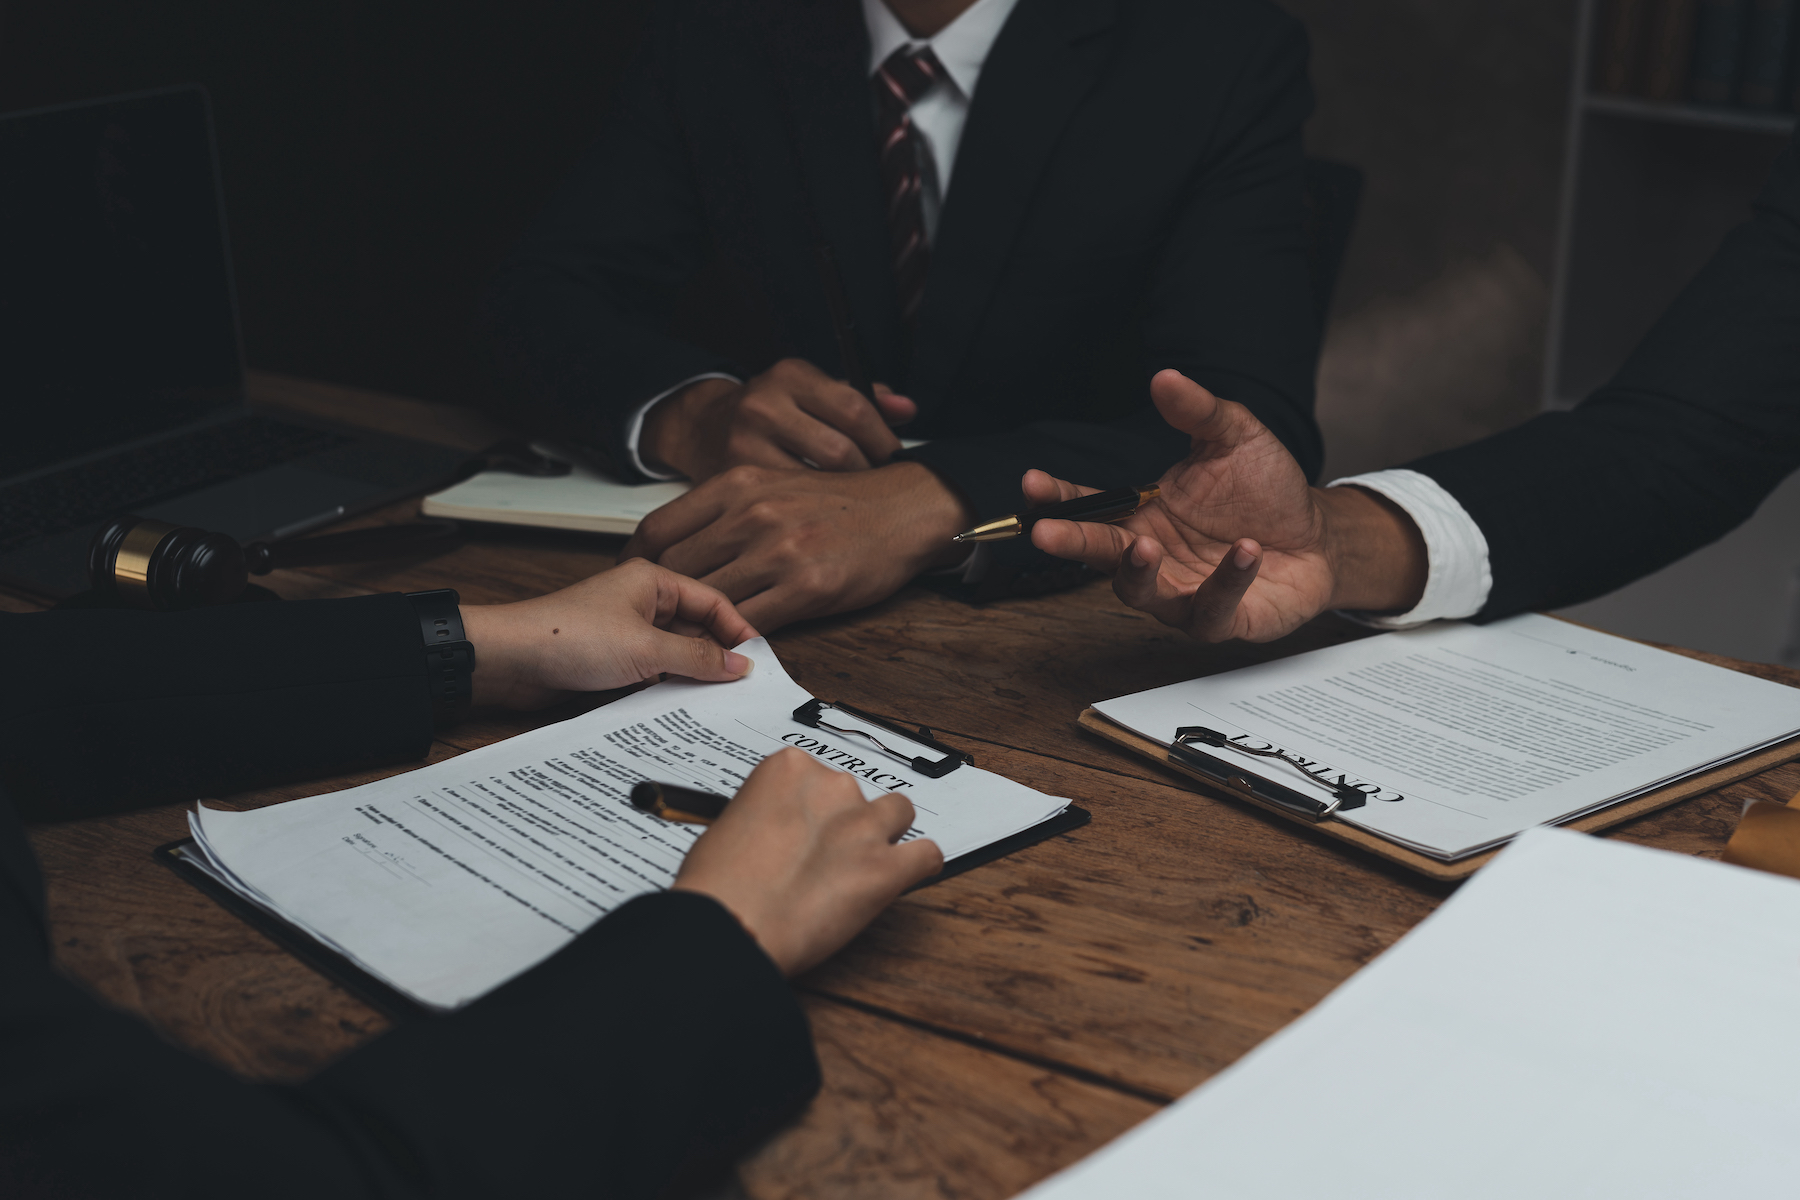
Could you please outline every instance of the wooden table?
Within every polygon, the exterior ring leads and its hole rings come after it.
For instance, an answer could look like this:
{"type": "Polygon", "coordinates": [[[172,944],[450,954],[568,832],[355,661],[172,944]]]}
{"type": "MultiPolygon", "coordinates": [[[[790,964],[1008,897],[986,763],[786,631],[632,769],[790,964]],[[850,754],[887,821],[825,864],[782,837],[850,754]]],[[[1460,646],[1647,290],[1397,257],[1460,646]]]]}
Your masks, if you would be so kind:
{"type": "MultiPolygon", "coordinates": [[[[1223,1068],[1308,1008],[1429,913],[1451,891],[1248,807],[1196,791],[1172,774],[1076,729],[1075,716],[1089,702],[1361,636],[1367,631],[1327,617],[1272,646],[1201,646],[1120,605],[1102,583],[1060,595],[975,608],[915,586],[868,611],[784,630],[771,639],[796,681],[813,692],[930,724],[988,768],[1091,809],[1091,825],[902,899],[837,957],[797,982],[824,1062],[825,1090],[802,1119],[743,1162],[740,1185],[750,1197],[1006,1197],[1085,1154],[1223,1068]]],[[[301,1078],[385,1028],[385,1020],[151,861],[150,848],[186,834],[181,805],[38,829],[32,834],[47,873],[54,938],[63,967],[117,1005],[140,1013],[170,1038],[252,1079],[301,1078]]],[[[454,585],[473,604],[519,599],[567,584],[613,564],[618,538],[485,526],[463,548],[430,562],[281,572],[271,585],[289,599],[454,585]]],[[[1709,858],[1719,855],[1746,797],[1786,800],[1800,785],[1795,763],[1639,820],[1608,835],[1709,858]]],[[[474,418],[412,402],[262,376],[253,391],[259,399],[478,447],[495,434],[474,418]]],[[[431,761],[594,707],[604,696],[536,714],[473,719],[438,738],[431,761]]],[[[248,808],[330,791],[389,773],[380,771],[223,798],[248,808]]],[[[1784,683],[1800,686],[1800,671],[1712,659],[1784,683]]],[[[416,500],[370,516],[369,521],[410,520],[416,500]]]]}

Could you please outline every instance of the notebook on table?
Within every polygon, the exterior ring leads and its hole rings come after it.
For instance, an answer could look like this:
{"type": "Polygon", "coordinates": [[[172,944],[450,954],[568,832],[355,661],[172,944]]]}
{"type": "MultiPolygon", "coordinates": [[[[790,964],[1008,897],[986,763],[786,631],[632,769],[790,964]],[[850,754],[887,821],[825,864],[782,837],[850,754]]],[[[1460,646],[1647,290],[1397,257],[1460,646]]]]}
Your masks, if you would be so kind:
{"type": "Polygon", "coordinates": [[[1525,828],[1556,823],[1592,832],[1800,757],[1800,690],[1548,617],[1527,614],[1483,626],[1438,622],[1101,702],[1081,714],[1082,726],[1198,780],[1436,879],[1464,879],[1525,828]]]}
{"type": "MultiPolygon", "coordinates": [[[[425,515],[443,518],[564,529],[627,536],[635,532],[639,522],[650,513],[686,493],[693,486],[687,480],[633,484],[623,483],[578,464],[572,464],[569,474],[557,477],[532,477],[504,471],[485,471],[424,499],[421,510],[425,515]]],[[[905,449],[925,444],[921,440],[901,439],[905,449]]]]}
{"type": "Polygon", "coordinates": [[[787,675],[766,640],[756,639],[737,648],[756,664],[745,679],[717,684],[671,679],[584,714],[420,769],[347,790],[245,812],[198,806],[190,815],[191,838],[158,850],[161,859],[302,958],[384,1011],[399,1016],[456,1009],[545,959],[620,903],[669,886],[701,827],[659,819],[630,806],[632,785],[648,778],[730,796],[762,758],[791,745],[854,777],[866,798],[897,790],[916,805],[915,825],[904,837],[934,839],[946,858],[944,878],[1087,822],[1085,810],[980,768],[946,745],[928,746],[849,710],[820,705],[787,675]]]}

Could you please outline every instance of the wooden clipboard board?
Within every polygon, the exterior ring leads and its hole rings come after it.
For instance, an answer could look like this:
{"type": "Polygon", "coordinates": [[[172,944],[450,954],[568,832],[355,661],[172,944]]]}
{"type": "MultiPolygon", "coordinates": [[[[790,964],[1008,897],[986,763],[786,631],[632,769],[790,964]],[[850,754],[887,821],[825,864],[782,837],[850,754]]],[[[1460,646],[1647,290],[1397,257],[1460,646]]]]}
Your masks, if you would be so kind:
{"type": "MultiPolygon", "coordinates": [[[[1198,783],[1209,794],[1227,795],[1332,838],[1354,846],[1434,880],[1455,882],[1468,878],[1499,853],[1500,847],[1451,862],[1428,857],[1332,817],[1316,822],[1267,803],[1247,793],[1212,781],[1169,759],[1165,746],[1114,724],[1090,706],[1078,716],[1080,727],[1153,761],[1165,769],[1198,783]]],[[[1800,736],[1732,762],[1564,824],[1564,828],[1590,833],[1607,829],[1800,758],[1800,736]]]]}

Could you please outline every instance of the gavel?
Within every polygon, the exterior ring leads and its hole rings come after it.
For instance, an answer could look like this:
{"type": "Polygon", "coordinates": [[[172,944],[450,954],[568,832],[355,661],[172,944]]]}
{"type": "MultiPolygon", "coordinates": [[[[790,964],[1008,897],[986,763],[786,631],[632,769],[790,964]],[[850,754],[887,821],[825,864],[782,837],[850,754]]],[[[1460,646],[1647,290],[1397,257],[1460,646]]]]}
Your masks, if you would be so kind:
{"type": "Polygon", "coordinates": [[[261,576],[279,568],[423,557],[445,552],[462,544],[462,530],[455,521],[443,521],[374,527],[274,543],[258,541],[242,546],[226,534],[126,515],[107,523],[90,542],[88,561],[90,583],[94,591],[128,607],[168,612],[231,603],[243,597],[250,575],[261,576]]]}

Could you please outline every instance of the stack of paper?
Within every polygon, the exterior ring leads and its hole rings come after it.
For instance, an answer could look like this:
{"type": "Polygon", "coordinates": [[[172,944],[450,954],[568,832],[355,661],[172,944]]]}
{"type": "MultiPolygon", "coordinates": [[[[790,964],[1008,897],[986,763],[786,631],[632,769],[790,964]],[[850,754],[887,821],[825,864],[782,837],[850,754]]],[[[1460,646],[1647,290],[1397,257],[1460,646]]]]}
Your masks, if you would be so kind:
{"type": "Polygon", "coordinates": [[[584,715],[419,770],[349,790],[242,813],[198,807],[189,820],[202,868],[232,891],[347,957],[353,964],[425,1005],[447,1009],[462,1005],[547,957],[600,917],[635,896],[669,887],[699,829],[643,814],[628,803],[629,788],[647,778],[731,795],[760,760],[786,746],[798,747],[857,780],[866,798],[900,790],[918,810],[909,837],[933,838],[948,861],[1019,833],[1062,813],[1067,802],[970,766],[932,780],[859,739],[800,725],[790,714],[812,697],[787,676],[767,642],[758,638],[737,648],[756,664],[751,675],[731,683],[664,682],[584,715]]]}
{"type": "Polygon", "coordinates": [[[1193,1197],[1360,1200],[1574,1198],[1788,1198],[1800,1193],[1800,892],[1799,881],[1562,831],[1536,830],[1520,838],[1424,923],[1305,1016],[1206,1085],[1097,1153],[1027,1193],[1027,1200],[1171,1200],[1193,1197]]]}
{"type": "MultiPolygon", "coordinates": [[[[1315,776],[1347,782],[1370,797],[1360,808],[1340,810],[1336,818],[1440,860],[1451,861],[1489,849],[1536,825],[1568,821],[1800,735],[1800,691],[1547,617],[1526,614],[1489,625],[1433,624],[1106,701],[1094,707],[1106,719],[1155,741],[1170,744],[1181,726],[1204,726],[1258,748],[1274,746],[1306,761],[1315,776]]],[[[1272,782],[1329,796],[1328,790],[1284,764],[1225,748],[1200,747],[1272,782]]]]}

